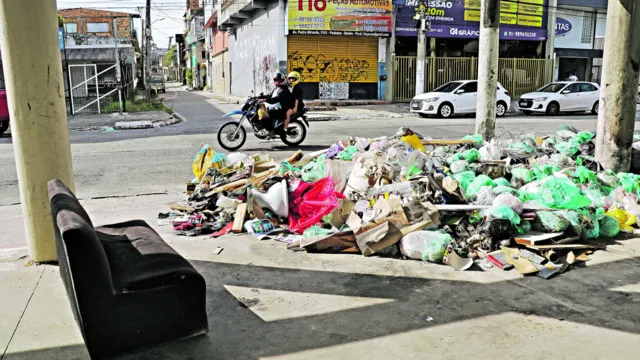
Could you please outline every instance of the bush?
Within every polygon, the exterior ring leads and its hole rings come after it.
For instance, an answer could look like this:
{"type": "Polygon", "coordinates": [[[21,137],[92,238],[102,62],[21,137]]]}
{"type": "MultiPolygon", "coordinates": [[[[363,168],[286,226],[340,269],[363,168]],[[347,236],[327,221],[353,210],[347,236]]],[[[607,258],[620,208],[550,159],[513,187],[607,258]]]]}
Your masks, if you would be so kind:
{"type": "Polygon", "coordinates": [[[193,77],[192,70],[189,68],[187,68],[186,71],[186,78],[187,84],[188,86],[192,86],[193,77]]]}

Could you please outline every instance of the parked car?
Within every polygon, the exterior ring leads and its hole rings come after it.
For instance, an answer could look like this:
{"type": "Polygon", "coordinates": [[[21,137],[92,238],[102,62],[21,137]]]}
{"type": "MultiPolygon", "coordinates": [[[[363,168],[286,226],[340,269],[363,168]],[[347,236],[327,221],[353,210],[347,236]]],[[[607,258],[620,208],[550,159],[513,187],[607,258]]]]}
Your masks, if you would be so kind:
{"type": "MultiPolygon", "coordinates": [[[[410,111],[417,114],[422,117],[426,117],[430,115],[437,115],[443,118],[448,118],[455,114],[476,113],[478,82],[475,80],[462,80],[450,82],[441,86],[430,92],[416,96],[410,103],[410,111]]],[[[508,112],[511,101],[510,93],[498,82],[497,91],[497,96],[496,113],[499,117],[503,116],[508,112]]]]}
{"type": "Polygon", "coordinates": [[[152,90],[156,91],[156,93],[166,93],[165,82],[164,76],[162,75],[152,75],[150,79],[150,85],[152,90]]]}
{"type": "Polygon", "coordinates": [[[574,82],[565,81],[551,83],[539,89],[535,92],[523,94],[518,102],[518,107],[524,114],[539,113],[545,113],[549,115],[554,115],[563,112],[580,112],[589,111],[593,114],[597,114],[598,110],[600,90],[599,85],[595,83],[585,82],[574,82]]]}
{"type": "Polygon", "coordinates": [[[8,108],[6,91],[4,88],[4,83],[0,78],[0,134],[3,134],[9,127],[9,113],[8,108]]]}

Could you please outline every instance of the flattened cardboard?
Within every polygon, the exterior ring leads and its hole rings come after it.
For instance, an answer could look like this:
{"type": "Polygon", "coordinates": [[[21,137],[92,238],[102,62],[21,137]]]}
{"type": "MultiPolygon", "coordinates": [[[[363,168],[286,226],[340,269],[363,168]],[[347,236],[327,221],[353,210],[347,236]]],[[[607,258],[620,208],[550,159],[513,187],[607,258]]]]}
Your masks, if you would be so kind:
{"type": "Polygon", "coordinates": [[[364,256],[369,256],[381,250],[398,242],[403,236],[399,229],[391,223],[387,222],[356,236],[358,246],[364,256]]]}
{"type": "Polygon", "coordinates": [[[524,258],[520,257],[518,249],[514,249],[501,246],[501,248],[505,254],[507,262],[513,265],[520,273],[524,275],[537,273],[539,270],[528,260],[524,258]]]}
{"type": "Polygon", "coordinates": [[[330,253],[341,252],[354,247],[358,246],[355,235],[352,230],[336,233],[323,237],[314,237],[305,239],[303,238],[300,242],[300,247],[305,248],[307,252],[328,252],[330,253]]]}

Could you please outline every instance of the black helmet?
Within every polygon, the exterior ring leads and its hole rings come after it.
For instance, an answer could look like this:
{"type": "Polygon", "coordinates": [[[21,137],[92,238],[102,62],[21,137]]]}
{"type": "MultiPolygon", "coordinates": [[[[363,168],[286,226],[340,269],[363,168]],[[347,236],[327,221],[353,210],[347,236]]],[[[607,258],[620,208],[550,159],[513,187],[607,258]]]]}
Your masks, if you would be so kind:
{"type": "Polygon", "coordinates": [[[280,86],[283,84],[285,84],[287,79],[286,78],[283,74],[279,73],[273,78],[273,82],[274,81],[276,86],[280,86]]]}

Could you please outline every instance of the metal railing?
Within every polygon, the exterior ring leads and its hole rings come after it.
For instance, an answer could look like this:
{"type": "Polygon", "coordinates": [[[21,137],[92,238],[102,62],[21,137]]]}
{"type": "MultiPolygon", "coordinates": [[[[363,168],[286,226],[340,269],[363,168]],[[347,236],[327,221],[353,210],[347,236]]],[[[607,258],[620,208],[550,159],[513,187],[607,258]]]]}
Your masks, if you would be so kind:
{"type": "MultiPolygon", "coordinates": [[[[528,92],[532,92],[553,80],[553,59],[534,59],[500,58],[498,65],[498,81],[509,91],[514,99],[528,92]]],[[[425,67],[425,91],[430,91],[450,81],[477,79],[478,71],[478,59],[473,57],[427,57],[425,67]]],[[[394,56],[394,67],[393,101],[398,102],[410,101],[415,96],[416,57],[408,56],[394,56]]]]}
{"type": "Polygon", "coordinates": [[[68,65],[68,69],[70,89],[69,93],[71,109],[71,114],[113,112],[119,111],[122,100],[121,94],[118,90],[115,69],[116,65],[98,64],[83,64],[77,65],[68,65]]]}

